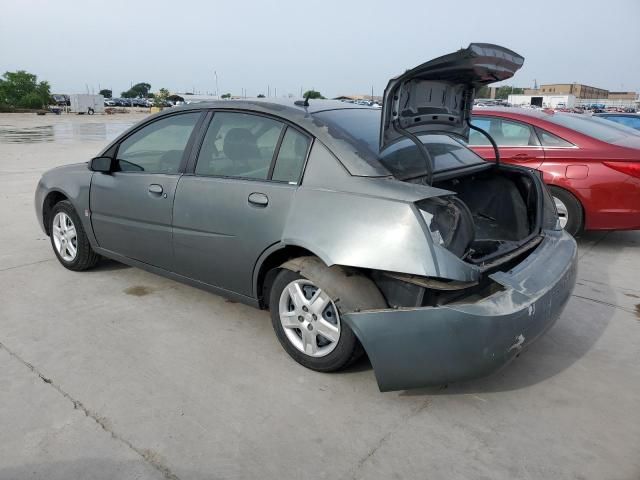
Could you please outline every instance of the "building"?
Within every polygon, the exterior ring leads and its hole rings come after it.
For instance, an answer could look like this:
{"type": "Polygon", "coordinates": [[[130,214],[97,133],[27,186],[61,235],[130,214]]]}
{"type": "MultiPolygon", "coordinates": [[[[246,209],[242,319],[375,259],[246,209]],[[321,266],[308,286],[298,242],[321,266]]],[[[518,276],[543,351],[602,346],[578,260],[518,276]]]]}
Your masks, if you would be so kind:
{"type": "MultiPolygon", "coordinates": [[[[556,107],[573,108],[576,104],[576,97],[571,94],[541,94],[537,95],[523,94],[513,94],[508,96],[508,102],[514,106],[530,106],[530,105],[547,108],[558,108],[556,107]]],[[[533,89],[527,89],[530,91],[533,89]]]]}
{"type": "Polygon", "coordinates": [[[638,94],[635,92],[618,92],[610,91],[607,98],[610,100],[629,100],[634,101],[638,99],[638,94]]]}
{"type": "Polygon", "coordinates": [[[524,94],[527,95],[572,95],[577,99],[597,99],[608,98],[609,91],[607,90],[582,84],[574,83],[568,83],[564,84],[561,83],[557,84],[543,84],[537,89],[525,89],[524,94]]]}
{"type": "Polygon", "coordinates": [[[340,100],[345,101],[345,100],[352,101],[364,100],[376,102],[381,103],[382,101],[382,96],[362,95],[341,95],[332,99],[336,100],[340,100]]]}

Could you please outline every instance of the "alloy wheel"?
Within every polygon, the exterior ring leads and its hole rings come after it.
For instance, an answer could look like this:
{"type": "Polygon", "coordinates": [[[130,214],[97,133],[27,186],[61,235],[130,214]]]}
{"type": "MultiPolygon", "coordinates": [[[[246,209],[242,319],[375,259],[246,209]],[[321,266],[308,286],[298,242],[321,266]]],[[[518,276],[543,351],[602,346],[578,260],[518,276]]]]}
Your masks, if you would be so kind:
{"type": "Polygon", "coordinates": [[[73,262],[77,255],[77,235],[75,226],[69,215],[61,211],[56,214],[53,220],[52,231],[54,245],[59,256],[66,262],[73,262]]]}
{"type": "Polygon", "coordinates": [[[324,357],[333,351],[336,347],[340,338],[341,329],[339,315],[334,303],[327,294],[307,279],[298,279],[289,283],[281,293],[279,305],[279,316],[281,324],[289,342],[299,351],[313,357],[324,357]]]}
{"type": "Polygon", "coordinates": [[[564,229],[568,222],[569,218],[569,214],[568,209],[564,202],[562,202],[558,197],[553,197],[560,223],[560,226],[564,229]]]}

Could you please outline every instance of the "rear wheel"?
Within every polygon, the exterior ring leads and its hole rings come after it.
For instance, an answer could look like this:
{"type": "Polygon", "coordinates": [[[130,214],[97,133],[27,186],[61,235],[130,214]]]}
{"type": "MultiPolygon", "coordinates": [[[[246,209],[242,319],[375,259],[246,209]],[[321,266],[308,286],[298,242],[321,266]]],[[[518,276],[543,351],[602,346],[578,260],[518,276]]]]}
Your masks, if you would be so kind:
{"type": "Polygon", "coordinates": [[[549,185],[549,190],[552,194],[562,228],[575,237],[582,232],[584,225],[584,216],[582,207],[578,199],[569,192],[563,189],[549,185]]]}
{"type": "Polygon", "coordinates": [[[70,202],[65,200],[58,203],[53,207],[50,217],[51,221],[50,226],[50,237],[52,246],[57,258],[64,267],[76,271],[80,271],[88,269],[96,265],[99,260],[99,255],[95,253],[91,247],[90,243],[79,218],[70,202]]]}
{"type": "Polygon", "coordinates": [[[307,368],[325,372],[335,371],[345,367],[361,355],[362,350],[357,339],[348,326],[341,321],[340,313],[333,300],[316,284],[298,273],[284,269],[279,272],[272,285],[270,295],[270,306],[273,328],[282,346],[293,359],[307,368]]]}

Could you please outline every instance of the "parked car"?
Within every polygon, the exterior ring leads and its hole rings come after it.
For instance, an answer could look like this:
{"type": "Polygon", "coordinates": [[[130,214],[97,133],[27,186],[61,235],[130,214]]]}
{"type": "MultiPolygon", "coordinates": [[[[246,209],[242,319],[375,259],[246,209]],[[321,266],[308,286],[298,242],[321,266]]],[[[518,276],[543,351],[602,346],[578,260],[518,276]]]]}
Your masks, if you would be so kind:
{"type": "Polygon", "coordinates": [[[526,167],[486,162],[466,147],[474,88],[512,77],[524,59],[504,47],[474,43],[466,49],[427,62],[391,80],[385,90],[382,110],[334,101],[223,101],[179,107],[148,117],[119,137],[90,161],[50,170],[40,179],[35,196],[37,216],[61,265],[74,271],[94,267],[102,255],[271,311],[272,328],[287,353],[303,366],[325,372],[344,368],[366,350],[381,390],[403,389],[479,377],[499,369],[546,331],[560,314],[572,291],[576,276],[576,242],[561,227],[552,201],[539,176],[526,167]]]}
{"type": "Polygon", "coordinates": [[[600,113],[595,115],[598,117],[603,118],[640,131],[640,115],[633,113],[600,113]]]}
{"type": "MultiPolygon", "coordinates": [[[[499,146],[501,162],[529,167],[540,171],[554,198],[562,226],[575,236],[584,230],[625,230],[640,229],[640,136],[633,130],[597,117],[567,113],[555,113],[549,110],[539,111],[512,109],[476,110],[473,114],[473,125],[489,132],[499,146]]],[[[483,135],[475,131],[470,134],[470,146],[485,159],[495,161],[494,149],[483,135]]]]}

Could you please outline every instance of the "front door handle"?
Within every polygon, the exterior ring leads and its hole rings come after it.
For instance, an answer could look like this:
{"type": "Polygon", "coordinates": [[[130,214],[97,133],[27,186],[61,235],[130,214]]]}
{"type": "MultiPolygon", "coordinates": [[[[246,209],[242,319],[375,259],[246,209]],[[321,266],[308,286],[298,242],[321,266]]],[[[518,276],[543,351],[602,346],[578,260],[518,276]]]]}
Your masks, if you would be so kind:
{"type": "Polygon", "coordinates": [[[256,192],[249,194],[248,201],[249,203],[258,206],[264,207],[268,205],[268,198],[265,194],[257,192],[256,192]]]}
{"type": "Polygon", "coordinates": [[[148,190],[151,193],[159,195],[163,193],[163,188],[161,185],[157,184],[150,184],[148,190]]]}
{"type": "Polygon", "coordinates": [[[536,157],[534,157],[526,153],[521,153],[513,156],[512,158],[517,161],[523,161],[532,160],[536,157]]]}

